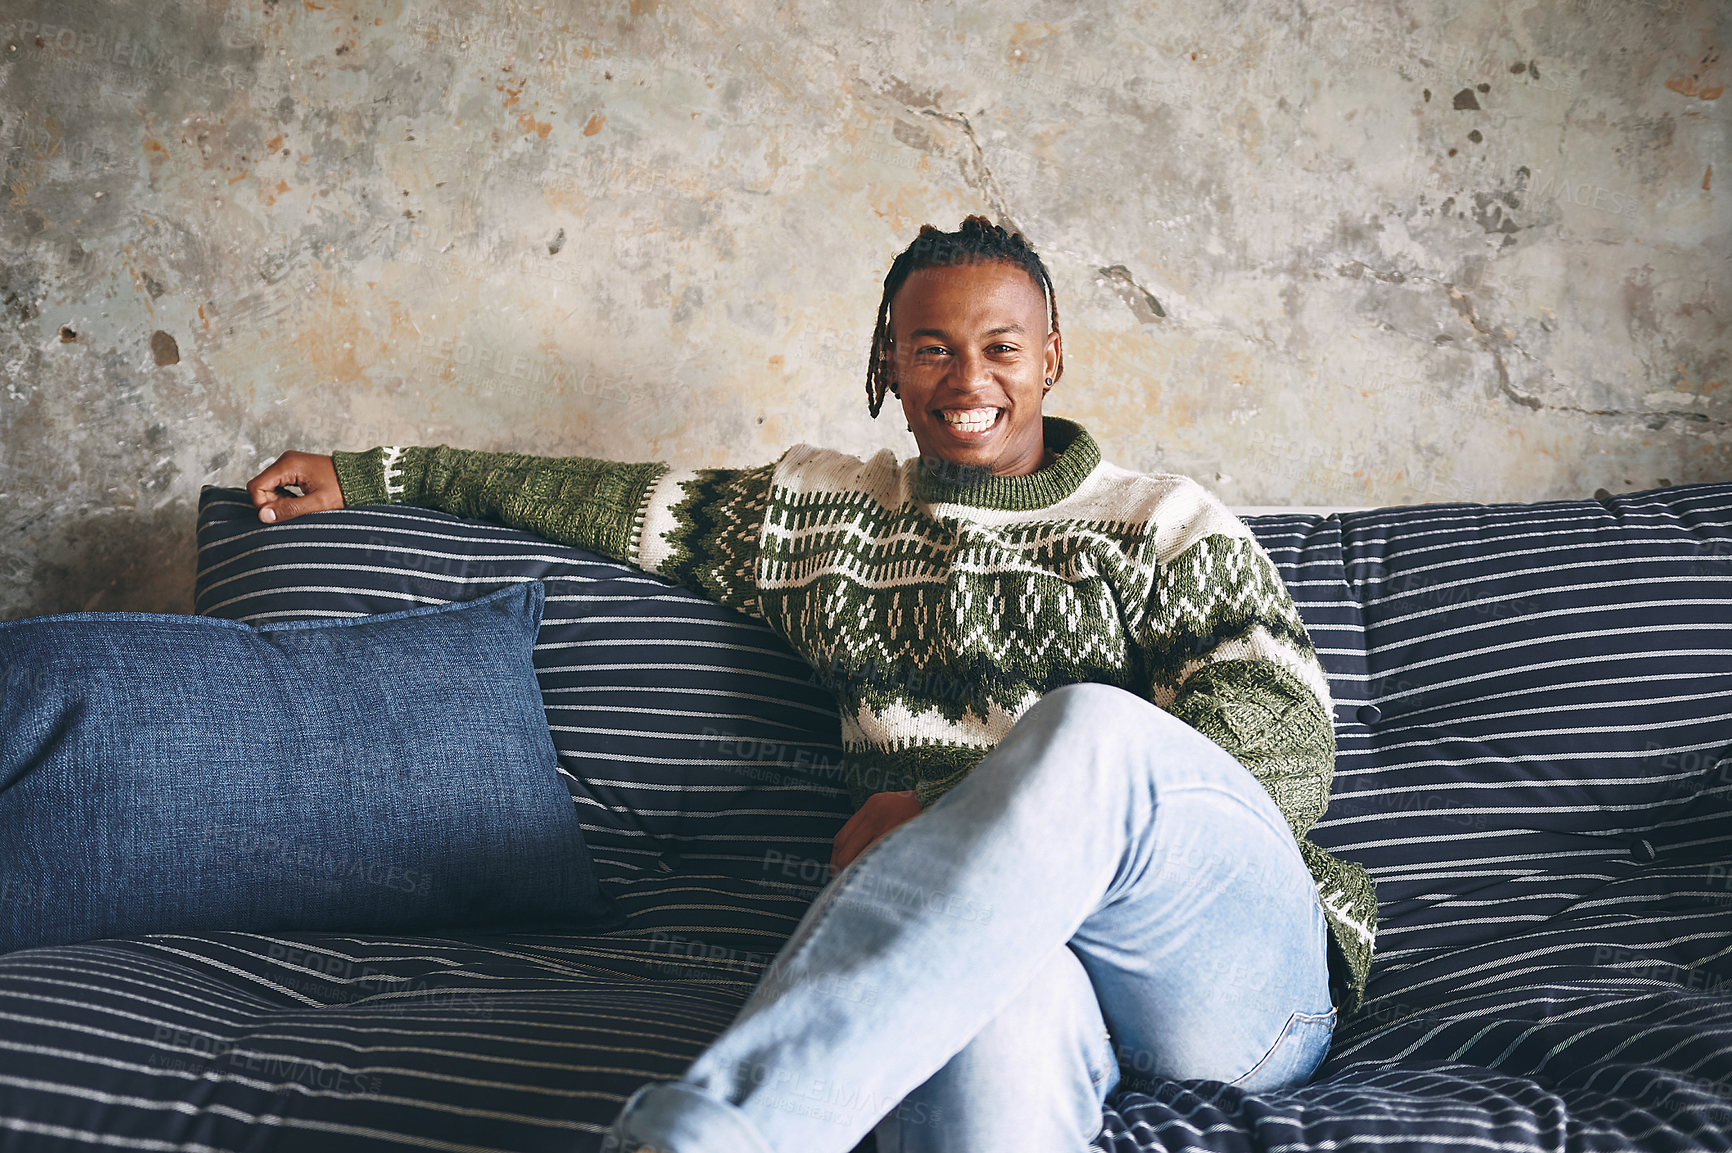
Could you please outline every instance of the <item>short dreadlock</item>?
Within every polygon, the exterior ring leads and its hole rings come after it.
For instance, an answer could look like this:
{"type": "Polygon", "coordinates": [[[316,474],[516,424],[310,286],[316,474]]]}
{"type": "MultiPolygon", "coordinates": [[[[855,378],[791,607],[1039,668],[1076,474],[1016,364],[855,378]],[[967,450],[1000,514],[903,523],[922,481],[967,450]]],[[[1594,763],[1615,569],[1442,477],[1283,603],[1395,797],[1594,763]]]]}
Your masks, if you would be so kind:
{"type": "MultiPolygon", "coordinates": [[[[891,337],[889,327],[891,301],[913,271],[935,267],[1000,262],[1021,268],[1042,291],[1048,304],[1050,332],[1058,332],[1059,326],[1053,282],[1042,260],[1020,233],[1008,231],[981,215],[966,216],[957,232],[947,233],[925,223],[912,243],[895,259],[884,280],[884,291],[878,314],[866,384],[870,415],[877,418],[890,385],[891,337]]],[[[1059,364],[1052,380],[1058,380],[1063,370],[1061,346],[1059,364]]]]}

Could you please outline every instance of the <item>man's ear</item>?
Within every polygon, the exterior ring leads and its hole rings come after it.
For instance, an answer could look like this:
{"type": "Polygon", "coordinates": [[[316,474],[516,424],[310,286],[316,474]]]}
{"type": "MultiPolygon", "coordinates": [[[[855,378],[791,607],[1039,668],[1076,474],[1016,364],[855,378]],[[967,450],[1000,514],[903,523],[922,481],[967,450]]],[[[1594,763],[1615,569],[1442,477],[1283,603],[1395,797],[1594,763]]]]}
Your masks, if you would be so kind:
{"type": "Polygon", "coordinates": [[[1061,378],[1063,369],[1062,342],[1062,335],[1056,329],[1049,333],[1046,343],[1043,367],[1043,376],[1049,378],[1055,383],[1061,378]]]}

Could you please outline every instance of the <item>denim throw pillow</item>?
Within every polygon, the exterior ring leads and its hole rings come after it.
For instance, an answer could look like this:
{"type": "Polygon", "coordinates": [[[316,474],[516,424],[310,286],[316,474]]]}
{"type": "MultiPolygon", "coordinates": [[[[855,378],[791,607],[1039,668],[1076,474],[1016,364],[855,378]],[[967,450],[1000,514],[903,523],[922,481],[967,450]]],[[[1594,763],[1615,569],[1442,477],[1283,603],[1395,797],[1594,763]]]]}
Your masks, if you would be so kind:
{"type": "Polygon", "coordinates": [[[596,920],[607,913],[569,795],[562,784],[531,656],[546,595],[540,582],[528,580],[471,601],[354,618],[255,625],[211,618],[145,613],[75,613],[0,623],[0,951],[152,932],[339,930],[383,932],[442,926],[522,928],[596,920]]]}

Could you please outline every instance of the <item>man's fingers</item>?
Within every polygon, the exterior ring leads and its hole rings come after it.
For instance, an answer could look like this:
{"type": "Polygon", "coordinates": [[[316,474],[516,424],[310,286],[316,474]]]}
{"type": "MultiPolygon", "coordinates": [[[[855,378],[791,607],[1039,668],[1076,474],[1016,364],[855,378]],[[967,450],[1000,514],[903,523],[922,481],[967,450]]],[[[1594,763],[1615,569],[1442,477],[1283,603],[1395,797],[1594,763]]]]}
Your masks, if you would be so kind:
{"type": "Polygon", "coordinates": [[[260,520],[266,523],[274,523],[290,519],[306,513],[326,510],[330,506],[311,496],[299,497],[275,496],[260,508],[260,520]]]}
{"type": "Polygon", "coordinates": [[[288,484],[302,484],[301,471],[291,459],[296,454],[285,453],[248,482],[246,486],[256,506],[277,498],[276,488],[288,484]]]}
{"type": "Polygon", "coordinates": [[[922,811],[915,791],[873,794],[845,824],[833,840],[832,868],[839,871],[868,849],[881,837],[920,815],[922,811]]]}
{"type": "Polygon", "coordinates": [[[860,814],[856,813],[843,827],[834,838],[831,864],[832,870],[839,871],[847,865],[859,852],[858,843],[864,834],[865,826],[860,814]]]}
{"type": "Polygon", "coordinates": [[[847,825],[834,837],[830,866],[833,872],[844,868],[849,856],[847,848],[849,839],[848,835],[849,831],[847,825]]]}
{"type": "Polygon", "coordinates": [[[838,871],[844,868],[867,849],[886,831],[883,820],[877,815],[863,809],[840,830],[833,843],[832,868],[838,871]]]}
{"type": "Polygon", "coordinates": [[[263,523],[275,523],[308,513],[343,508],[344,502],[330,457],[292,451],[283,455],[247,483],[246,487],[263,523]],[[294,486],[299,491],[291,494],[280,490],[294,486]]]}
{"type": "Polygon", "coordinates": [[[877,840],[881,833],[874,832],[861,835],[851,844],[839,863],[836,867],[838,871],[845,868],[861,855],[877,840]]]}
{"type": "Polygon", "coordinates": [[[309,513],[325,511],[345,507],[340,495],[330,490],[335,486],[310,490],[303,496],[274,495],[260,507],[260,520],[269,523],[280,522],[309,513]]]}

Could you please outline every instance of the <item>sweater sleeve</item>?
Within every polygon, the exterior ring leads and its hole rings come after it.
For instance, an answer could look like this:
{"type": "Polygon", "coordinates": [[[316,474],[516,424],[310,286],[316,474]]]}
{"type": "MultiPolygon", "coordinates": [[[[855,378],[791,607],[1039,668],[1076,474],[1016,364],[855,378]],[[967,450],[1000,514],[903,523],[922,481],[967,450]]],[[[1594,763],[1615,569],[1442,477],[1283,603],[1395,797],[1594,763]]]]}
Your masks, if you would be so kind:
{"type": "Polygon", "coordinates": [[[1271,560],[1241,521],[1198,485],[1180,491],[1162,511],[1174,518],[1159,528],[1156,539],[1157,566],[1149,609],[1139,637],[1149,678],[1148,695],[1156,703],[1218,743],[1249,769],[1272,795],[1296,837],[1303,836],[1326,808],[1334,768],[1335,744],[1328,682],[1299,613],[1271,560]]]}
{"type": "Polygon", "coordinates": [[[1362,866],[1335,857],[1309,841],[1306,834],[1328,807],[1336,754],[1332,701],[1323,667],[1284,581],[1247,527],[1198,486],[1176,524],[1157,534],[1158,569],[1141,638],[1152,700],[1224,748],[1251,772],[1270,794],[1288,824],[1314,877],[1338,953],[1330,962],[1343,1005],[1355,1006],[1363,995],[1374,942],[1377,908],[1374,886],[1362,866]]]}
{"type": "Polygon", "coordinates": [[[346,505],[392,502],[435,508],[461,517],[490,519],[645,569],[761,618],[754,575],[759,536],[773,467],[676,472],[660,462],[626,463],[583,457],[544,457],[441,447],[378,447],[362,452],[334,452],[332,457],[346,505]]]}

